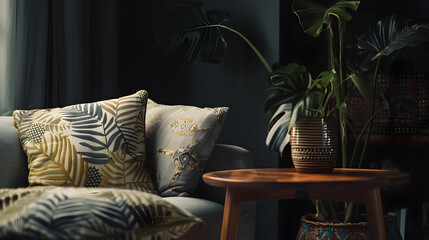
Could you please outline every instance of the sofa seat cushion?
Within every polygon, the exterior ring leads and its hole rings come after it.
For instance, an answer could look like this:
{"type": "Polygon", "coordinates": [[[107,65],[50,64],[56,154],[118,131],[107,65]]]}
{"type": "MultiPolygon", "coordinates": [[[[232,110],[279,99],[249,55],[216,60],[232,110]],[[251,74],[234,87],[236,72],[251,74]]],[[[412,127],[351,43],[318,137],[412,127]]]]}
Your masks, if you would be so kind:
{"type": "Polygon", "coordinates": [[[97,188],[47,187],[30,187],[32,188],[0,189],[0,239],[165,239],[176,238],[182,235],[195,225],[200,224],[201,220],[195,217],[190,213],[156,195],[140,191],[121,189],[97,188]]]}
{"type": "Polygon", "coordinates": [[[187,197],[165,197],[164,200],[170,203],[175,206],[185,210],[189,212],[203,221],[203,225],[198,227],[194,228],[181,237],[180,239],[185,240],[200,240],[198,239],[216,240],[220,239],[221,228],[222,224],[223,214],[223,205],[216,202],[204,199],[187,197]]]}
{"type": "Polygon", "coordinates": [[[106,100],[92,103],[78,104],[61,108],[26,110],[15,110],[13,114],[15,125],[18,130],[22,146],[28,157],[29,174],[28,179],[31,186],[38,185],[84,187],[102,187],[131,189],[155,193],[155,187],[150,175],[150,171],[143,167],[146,161],[145,134],[145,117],[148,94],[144,89],[133,94],[116,99],[106,100]]]}

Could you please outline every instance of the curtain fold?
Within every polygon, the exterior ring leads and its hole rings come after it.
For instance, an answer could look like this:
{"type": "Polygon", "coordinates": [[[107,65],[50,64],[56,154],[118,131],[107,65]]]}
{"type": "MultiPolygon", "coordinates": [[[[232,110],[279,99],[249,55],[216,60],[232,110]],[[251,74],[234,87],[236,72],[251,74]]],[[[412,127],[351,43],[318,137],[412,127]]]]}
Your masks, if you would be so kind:
{"type": "Polygon", "coordinates": [[[0,4],[6,5],[0,6],[6,14],[2,14],[0,33],[3,38],[7,38],[6,42],[1,41],[0,66],[1,73],[0,78],[0,115],[10,115],[14,109],[28,109],[56,107],[117,97],[119,93],[118,86],[117,65],[118,59],[116,5],[116,0],[72,0],[14,0],[2,0],[0,4]],[[7,25],[7,31],[3,25],[7,25]]]}
{"type": "Polygon", "coordinates": [[[13,108],[13,82],[9,80],[14,68],[12,55],[14,57],[15,43],[15,35],[16,23],[15,18],[16,6],[16,2],[7,0],[8,1],[0,1],[0,115],[11,115],[13,108]]]}

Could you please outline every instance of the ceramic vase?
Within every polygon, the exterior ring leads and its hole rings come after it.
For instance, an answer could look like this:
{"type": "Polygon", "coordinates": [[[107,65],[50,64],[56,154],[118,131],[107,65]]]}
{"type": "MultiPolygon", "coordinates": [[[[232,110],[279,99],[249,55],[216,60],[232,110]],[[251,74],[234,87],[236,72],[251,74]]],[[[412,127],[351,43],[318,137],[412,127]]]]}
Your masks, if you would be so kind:
{"type": "Polygon", "coordinates": [[[291,130],[291,141],[290,139],[292,159],[294,166],[298,172],[315,173],[331,173],[336,165],[339,154],[340,139],[339,134],[338,120],[332,117],[308,116],[298,122],[291,130]]]}

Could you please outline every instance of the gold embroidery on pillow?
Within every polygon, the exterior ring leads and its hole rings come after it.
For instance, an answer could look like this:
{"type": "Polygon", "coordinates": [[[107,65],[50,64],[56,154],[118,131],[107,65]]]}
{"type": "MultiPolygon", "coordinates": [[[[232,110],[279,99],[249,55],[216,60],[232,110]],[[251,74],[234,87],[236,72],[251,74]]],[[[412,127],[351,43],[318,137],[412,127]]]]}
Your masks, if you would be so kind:
{"type": "Polygon", "coordinates": [[[173,155],[174,151],[164,148],[156,148],[154,152],[158,154],[171,155],[173,155]]]}
{"type": "Polygon", "coordinates": [[[188,136],[193,135],[196,131],[197,133],[198,128],[197,124],[192,120],[187,118],[179,118],[181,119],[177,119],[173,120],[170,124],[170,128],[171,127],[173,132],[176,134],[184,136],[188,136]]]}
{"type": "Polygon", "coordinates": [[[189,170],[198,169],[199,172],[202,173],[204,168],[204,165],[207,159],[202,158],[198,158],[196,152],[195,154],[193,148],[197,143],[199,141],[194,139],[189,143],[187,147],[183,148],[179,148],[175,151],[163,148],[156,148],[155,153],[167,155],[172,156],[172,160],[176,167],[172,175],[168,186],[175,186],[180,177],[184,170],[189,170]]]}

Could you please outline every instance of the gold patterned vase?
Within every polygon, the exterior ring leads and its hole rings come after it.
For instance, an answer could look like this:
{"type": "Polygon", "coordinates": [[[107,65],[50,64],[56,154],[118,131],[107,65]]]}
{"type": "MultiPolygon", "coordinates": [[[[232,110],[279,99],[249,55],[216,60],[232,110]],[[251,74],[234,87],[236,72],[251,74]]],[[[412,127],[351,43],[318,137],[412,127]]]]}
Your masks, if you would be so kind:
{"type": "Polygon", "coordinates": [[[292,159],[294,166],[298,172],[315,173],[331,173],[337,162],[339,149],[339,131],[337,119],[332,117],[308,116],[298,122],[291,130],[291,141],[290,139],[292,159]]]}

